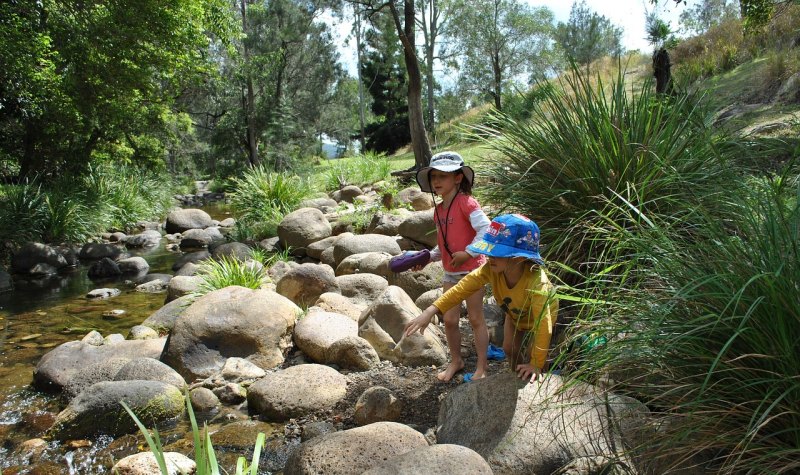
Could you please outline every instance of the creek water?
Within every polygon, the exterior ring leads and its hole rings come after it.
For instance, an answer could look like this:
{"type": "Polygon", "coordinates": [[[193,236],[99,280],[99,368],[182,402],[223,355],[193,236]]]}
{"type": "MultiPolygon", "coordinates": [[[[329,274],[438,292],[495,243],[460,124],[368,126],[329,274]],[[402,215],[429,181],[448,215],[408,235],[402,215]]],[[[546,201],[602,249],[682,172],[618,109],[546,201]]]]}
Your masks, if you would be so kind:
{"type": "MultiPolygon", "coordinates": [[[[165,295],[137,292],[134,284],[123,277],[115,280],[93,281],[87,276],[88,263],[81,263],[77,268],[45,279],[31,280],[15,278],[13,291],[0,293],[0,473],[60,473],[79,474],[102,473],[108,470],[107,462],[97,455],[119,443],[108,437],[100,437],[81,444],[64,445],[51,441],[33,465],[19,451],[20,444],[27,440],[42,437],[64,404],[57,395],[44,393],[31,387],[33,370],[41,357],[56,346],[66,342],[80,339],[92,329],[106,336],[117,332],[126,337],[131,326],[139,324],[164,304],[165,295]],[[119,288],[122,295],[102,300],[89,300],[84,296],[93,288],[119,288]],[[124,310],[124,314],[112,319],[102,316],[109,310],[124,310]]],[[[144,257],[150,265],[149,273],[172,273],[171,266],[182,253],[166,250],[163,238],[159,246],[144,250],[129,249],[130,254],[144,257]]],[[[218,220],[229,217],[224,205],[212,205],[201,208],[218,220]]],[[[184,420],[165,434],[165,441],[173,440],[186,433],[188,427],[184,420]]],[[[140,447],[144,438],[133,436],[127,443],[140,447]]],[[[228,421],[240,418],[227,414],[228,421]]]]}

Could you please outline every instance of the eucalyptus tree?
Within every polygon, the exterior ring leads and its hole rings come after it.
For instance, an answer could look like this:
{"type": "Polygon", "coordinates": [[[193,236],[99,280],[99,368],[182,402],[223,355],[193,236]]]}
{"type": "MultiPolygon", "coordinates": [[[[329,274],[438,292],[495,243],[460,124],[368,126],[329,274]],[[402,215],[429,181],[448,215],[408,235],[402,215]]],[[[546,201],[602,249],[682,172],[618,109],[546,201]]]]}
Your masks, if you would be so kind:
{"type": "Polygon", "coordinates": [[[0,4],[0,157],[8,172],[26,176],[77,173],[86,170],[91,160],[102,159],[161,165],[168,144],[164,140],[175,120],[173,107],[176,97],[209,66],[204,57],[210,31],[223,40],[230,34],[226,2],[222,0],[176,0],[166,3],[155,0],[138,0],[133,2],[46,0],[19,0],[0,4]]]}
{"type": "Polygon", "coordinates": [[[337,63],[338,54],[328,27],[319,18],[325,10],[340,8],[341,4],[338,0],[272,0],[268,2],[252,0],[238,0],[236,11],[241,27],[241,38],[230,48],[221,52],[218,64],[225,81],[216,91],[220,96],[215,99],[221,117],[215,125],[213,135],[215,148],[222,153],[232,154],[235,162],[243,161],[250,166],[258,166],[267,158],[271,167],[281,169],[288,167],[293,157],[298,155],[305,144],[310,144],[318,134],[313,128],[323,108],[333,97],[334,86],[343,74],[337,63]]]}
{"type": "Polygon", "coordinates": [[[424,61],[426,112],[426,127],[434,142],[436,119],[435,92],[436,86],[434,64],[440,57],[439,53],[441,48],[437,48],[440,38],[447,36],[447,29],[449,25],[450,9],[453,5],[453,0],[417,0],[417,24],[420,30],[423,41],[422,46],[424,61]]]}
{"type": "Polygon", "coordinates": [[[736,18],[739,13],[739,4],[738,0],[703,0],[684,10],[680,14],[679,19],[682,26],[688,33],[696,34],[700,34],[705,32],[712,27],[729,18],[736,18]]]}
{"type": "Polygon", "coordinates": [[[532,7],[520,0],[456,0],[452,10],[450,36],[453,41],[451,48],[458,54],[463,84],[468,90],[488,94],[493,100],[496,109],[502,110],[502,94],[509,84],[520,81],[528,82],[532,75],[544,72],[551,64],[554,13],[543,7],[532,7]]]}
{"type": "Polygon", "coordinates": [[[422,85],[421,72],[416,49],[416,27],[415,4],[414,0],[349,0],[354,3],[361,4],[371,16],[387,14],[395,27],[397,37],[402,49],[408,84],[407,90],[408,121],[412,147],[415,158],[415,164],[414,168],[418,169],[428,164],[432,153],[426,130],[422,105],[422,85]]]}
{"type": "Polygon", "coordinates": [[[593,61],[605,56],[618,56],[622,54],[621,38],[623,31],[620,27],[613,25],[609,19],[591,10],[587,5],[585,0],[573,3],[568,21],[559,23],[556,32],[557,41],[568,59],[588,68],[593,61]]]}

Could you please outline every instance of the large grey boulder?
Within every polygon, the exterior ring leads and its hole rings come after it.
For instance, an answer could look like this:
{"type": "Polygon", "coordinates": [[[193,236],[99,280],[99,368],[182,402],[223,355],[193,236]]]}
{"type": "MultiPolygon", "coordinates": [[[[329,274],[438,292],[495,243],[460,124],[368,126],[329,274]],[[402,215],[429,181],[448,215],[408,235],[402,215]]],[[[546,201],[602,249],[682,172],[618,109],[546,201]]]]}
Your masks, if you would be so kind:
{"type": "Polygon", "coordinates": [[[369,273],[356,274],[342,275],[334,278],[342,294],[356,302],[363,303],[371,303],[385,291],[389,284],[387,280],[381,276],[369,273]]]}
{"type": "Polygon", "coordinates": [[[189,381],[210,376],[221,368],[228,357],[242,357],[264,369],[276,367],[284,361],[284,352],[291,344],[291,337],[300,308],[286,298],[270,290],[253,290],[235,286],[231,286],[208,293],[190,305],[176,321],[164,351],[163,361],[172,367],[189,381]]]}
{"type": "MultiPolygon", "coordinates": [[[[77,396],[83,391],[89,387],[99,382],[112,381],[121,368],[131,361],[131,358],[121,357],[113,357],[108,359],[100,361],[95,364],[87,366],[81,368],[72,376],[64,387],[62,394],[66,400],[70,400],[77,396]]],[[[156,362],[157,360],[150,358],[146,358],[156,362]]]]}
{"type": "Polygon", "coordinates": [[[334,342],[329,348],[326,353],[326,358],[329,363],[335,364],[341,368],[357,371],[367,371],[377,366],[380,361],[378,354],[368,341],[358,336],[348,336],[334,342]]]}
{"type": "Polygon", "coordinates": [[[408,271],[389,275],[388,280],[390,284],[403,288],[410,297],[415,300],[428,291],[441,288],[444,271],[440,262],[432,262],[419,271],[408,271]]]}
{"type": "Polygon", "coordinates": [[[330,348],[336,341],[346,337],[358,335],[358,326],[356,322],[344,315],[320,311],[312,311],[298,321],[295,327],[293,338],[296,345],[303,353],[315,362],[322,363],[329,363],[328,354],[330,348]]]}
{"type": "Polygon", "coordinates": [[[357,425],[361,426],[383,421],[389,421],[393,422],[397,421],[400,417],[403,407],[402,403],[392,391],[382,386],[373,386],[364,391],[359,398],[356,403],[354,411],[354,419],[357,425]]]}
{"type": "Polygon", "coordinates": [[[492,470],[487,461],[476,452],[466,447],[450,444],[438,444],[427,447],[417,448],[406,453],[391,458],[374,466],[369,470],[365,471],[360,475],[400,475],[423,474],[452,475],[493,475],[492,470]]]}
{"type": "Polygon", "coordinates": [[[127,258],[119,260],[117,263],[119,270],[124,274],[146,274],[149,269],[149,265],[146,260],[142,257],[138,256],[127,258]]]}
{"type": "Polygon", "coordinates": [[[149,247],[157,246],[159,244],[162,237],[160,232],[156,230],[146,230],[141,233],[133,235],[128,235],[124,240],[125,245],[130,248],[149,247]]]}
{"type": "Polygon", "coordinates": [[[486,458],[495,473],[554,473],[574,459],[599,456],[617,460],[630,467],[634,466],[625,451],[644,442],[642,428],[647,426],[648,410],[643,404],[631,398],[614,394],[584,383],[573,381],[567,388],[559,375],[547,375],[543,381],[524,384],[512,372],[504,372],[458,387],[448,395],[440,407],[437,436],[437,442],[456,444],[471,448],[486,458]],[[474,424],[476,414],[480,414],[481,424],[474,424]]]}
{"type": "Polygon", "coordinates": [[[357,322],[361,314],[366,308],[368,304],[356,302],[349,298],[334,292],[327,292],[320,295],[313,305],[323,311],[336,313],[345,315],[357,322]]]}
{"type": "Polygon", "coordinates": [[[316,364],[302,364],[268,374],[250,386],[247,395],[248,407],[258,413],[268,421],[283,421],[332,408],[345,397],[347,381],[345,377],[330,367],[316,364]]]}
{"type": "Polygon", "coordinates": [[[381,358],[410,366],[427,366],[444,364],[447,360],[446,350],[442,340],[442,334],[438,327],[430,324],[424,334],[416,333],[408,337],[404,337],[404,328],[407,323],[421,313],[407,294],[400,287],[390,286],[384,292],[361,316],[359,320],[359,335],[370,343],[381,358]]]}
{"type": "Polygon", "coordinates": [[[176,320],[182,313],[193,301],[192,296],[184,296],[167,303],[158,310],[145,319],[142,325],[147,326],[162,334],[168,334],[173,327],[176,320]]]}
{"type": "Polygon", "coordinates": [[[202,281],[202,277],[195,275],[190,276],[176,276],[171,279],[167,285],[167,296],[164,303],[168,303],[181,297],[189,295],[198,290],[199,286],[202,281]]]}
{"type": "Polygon", "coordinates": [[[189,229],[181,233],[180,249],[186,249],[207,248],[212,242],[212,236],[204,229],[189,229]]]}
{"type": "Polygon", "coordinates": [[[173,369],[160,361],[150,358],[135,358],[123,365],[115,375],[113,380],[118,381],[137,380],[160,381],[174,386],[182,390],[186,384],[183,378],[173,369]]]}
{"type": "Polygon", "coordinates": [[[35,386],[44,390],[60,390],[66,386],[72,377],[82,369],[98,365],[112,358],[124,358],[131,359],[139,357],[145,357],[159,359],[165,345],[166,338],[157,339],[124,341],[115,344],[98,346],[78,341],[66,342],[47,353],[41,358],[34,369],[33,380],[35,386]]]}
{"type": "Polygon", "coordinates": [[[211,255],[215,260],[219,260],[223,259],[234,260],[241,262],[245,262],[252,259],[252,248],[246,244],[239,242],[230,242],[221,244],[213,248],[211,255]]]}
{"type": "Polygon", "coordinates": [[[207,250],[197,251],[181,255],[174,263],[171,270],[176,271],[180,269],[188,263],[198,263],[202,261],[210,258],[211,254],[207,250]]]}
{"type": "Polygon", "coordinates": [[[389,261],[392,255],[386,252],[365,252],[350,255],[341,260],[336,268],[336,275],[339,276],[354,274],[365,273],[374,274],[382,277],[388,279],[391,274],[389,267],[389,261]]]}
{"type": "Polygon", "coordinates": [[[276,287],[276,291],[280,294],[286,297],[299,306],[304,307],[312,305],[318,299],[321,294],[328,292],[339,292],[339,288],[336,282],[336,278],[332,268],[323,264],[316,264],[306,263],[293,268],[284,274],[277,282],[276,287]]]}
{"type": "Polygon", "coordinates": [[[97,383],[84,390],[61,411],[48,431],[48,435],[58,440],[86,438],[101,433],[115,436],[135,432],[137,428],[134,421],[121,405],[120,401],[126,402],[140,420],[145,421],[152,426],[173,420],[182,414],[184,409],[184,399],[180,390],[173,385],[157,381],[114,381],[97,383]]]}
{"type": "Polygon", "coordinates": [[[333,256],[337,265],[348,256],[355,254],[367,252],[385,252],[391,255],[395,255],[399,254],[401,250],[394,237],[377,234],[361,234],[341,238],[334,245],[333,256]]]}
{"type": "Polygon", "coordinates": [[[333,246],[337,240],[343,236],[341,234],[336,236],[330,236],[325,238],[318,241],[313,242],[306,246],[305,250],[307,256],[315,259],[320,260],[323,251],[328,248],[333,246]]]}
{"type": "Polygon", "coordinates": [[[114,277],[122,274],[122,270],[120,268],[118,263],[108,257],[104,257],[94,262],[93,262],[87,271],[87,276],[94,279],[114,277]]]}
{"type": "Polygon", "coordinates": [[[333,211],[337,208],[338,204],[336,201],[331,198],[327,197],[320,197],[316,198],[312,198],[306,199],[302,201],[298,204],[298,208],[314,208],[318,209],[324,213],[327,213],[333,211]]]}
{"type": "Polygon", "coordinates": [[[390,236],[395,236],[399,234],[398,231],[399,226],[403,221],[405,216],[409,213],[407,210],[402,209],[397,212],[389,213],[376,213],[372,218],[366,229],[366,232],[372,234],[380,234],[390,236]]]}
{"type": "Polygon", "coordinates": [[[31,272],[40,264],[45,264],[51,269],[53,273],[60,269],[68,266],[67,260],[62,253],[55,248],[42,243],[28,242],[21,247],[18,251],[14,253],[11,259],[11,272],[21,274],[34,274],[37,272],[31,272]]]}
{"type": "Polygon", "coordinates": [[[416,449],[427,447],[427,442],[421,433],[405,425],[393,422],[379,422],[343,431],[320,435],[300,444],[290,456],[284,469],[284,475],[307,475],[323,473],[327,475],[346,475],[361,473],[378,465],[389,459],[416,449]]]}
{"type": "Polygon", "coordinates": [[[412,213],[405,218],[398,228],[398,232],[401,236],[426,245],[431,248],[437,245],[437,233],[434,220],[434,209],[423,211],[419,211],[412,213]]]}
{"type": "Polygon", "coordinates": [[[114,244],[100,243],[85,243],[79,253],[79,258],[87,260],[97,260],[105,258],[116,260],[122,253],[122,249],[114,244]]]}
{"type": "Polygon", "coordinates": [[[166,218],[165,229],[167,233],[181,233],[190,229],[203,229],[213,225],[213,220],[205,211],[198,209],[177,209],[170,212],[166,218]]]}
{"type": "Polygon", "coordinates": [[[300,208],[286,215],[278,226],[277,231],[281,245],[285,249],[290,249],[293,254],[302,256],[306,253],[305,248],[312,243],[331,236],[332,230],[330,225],[321,210],[314,208],[300,208]]]}

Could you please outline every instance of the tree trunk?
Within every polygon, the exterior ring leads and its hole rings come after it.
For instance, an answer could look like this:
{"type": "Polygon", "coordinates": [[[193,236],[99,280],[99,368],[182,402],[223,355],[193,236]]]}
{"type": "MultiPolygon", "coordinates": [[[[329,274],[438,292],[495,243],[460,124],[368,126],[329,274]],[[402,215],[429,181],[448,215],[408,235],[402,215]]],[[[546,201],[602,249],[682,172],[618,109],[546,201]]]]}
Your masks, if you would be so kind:
{"type": "Polygon", "coordinates": [[[499,62],[499,53],[492,56],[492,63],[494,79],[494,87],[493,94],[494,98],[495,106],[498,111],[502,110],[501,98],[502,88],[502,73],[499,62]]]}
{"type": "Polygon", "coordinates": [[[671,66],[669,54],[665,48],[661,48],[653,54],[653,74],[656,80],[656,92],[660,94],[669,94],[672,92],[671,73],[670,68],[671,66]]]}
{"type": "Polygon", "coordinates": [[[362,75],[362,50],[361,13],[358,9],[358,5],[354,4],[355,25],[356,35],[357,57],[358,96],[359,96],[359,127],[360,134],[359,138],[360,144],[360,152],[364,154],[366,141],[365,134],[365,106],[364,91],[362,75]]]}
{"type": "MultiPolygon", "coordinates": [[[[252,75],[248,68],[246,75],[246,97],[244,106],[244,110],[246,119],[246,136],[248,156],[248,160],[251,167],[256,167],[261,163],[258,154],[258,142],[255,117],[255,96],[252,75]]],[[[240,0],[243,30],[246,34],[248,30],[247,25],[247,0],[240,0]]],[[[249,49],[245,43],[243,43],[243,56],[246,65],[249,65],[249,49]]]]}
{"type": "Polygon", "coordinates": [[[432,153],[425,128],[422,103],[422,87],[421,74],[413,40],[415,36],[415,20],[413,0],[404,0],[404,27],[400,24],[399,14],[393,2],[388,3],[403,47],[408,77],[408,94],[409,124],[413,150],[415,157],[415,168],[420,169],[429,163],[432,153]]]}

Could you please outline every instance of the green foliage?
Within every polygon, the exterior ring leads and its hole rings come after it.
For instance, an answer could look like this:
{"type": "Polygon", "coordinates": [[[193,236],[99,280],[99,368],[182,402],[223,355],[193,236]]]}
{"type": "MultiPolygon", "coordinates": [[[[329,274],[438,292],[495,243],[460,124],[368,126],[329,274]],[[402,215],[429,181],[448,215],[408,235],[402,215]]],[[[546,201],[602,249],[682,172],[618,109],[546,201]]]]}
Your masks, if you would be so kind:
{"type": "MultiPolygon", "coordinates": [[[[202,433],[199,429],[188,393],[185,397],[187,410],[190,420],[193,435],[196,470],[196,475],[220,475],[220,469],[208,429],[204,424],[202,433]]],[[[169,475],[174,470],[168,470],[164,454],[164,449],[157,430],[154,428],[152,433],[147,429],[124,401],[119,401],[137,425],[144,437],[159,466],[162,475],[169,475]]],[[[259,433],[256,439],[250,464],[243,455],[237,459],[235,475],[256,475],[262,450],[265,444],[266,437],[265,433],[259,433]]]]}
{"type": "Polygon", "coordinates": [[[573,61],[581,65],[587,66],[594,61],[604,56],[620,56],[622,52],[621,40],[623,30],[613,24],[605,17],[590,10],[585,0],[581,0],[581,3],[573,2],[569,19],[566,23],[559,23],[555,34],[557,42],[563,51],[568,61],[573,61]]]}
{"type": "Polygon", "coordinates": [[[541,225],[546,257],[581,270],[601,268],[617,259],[609,234],[635,224],[636,218],[617,213],[608,203],[628,203],[647,214],[679,215],[721,189],[732,179],[732,169],[714,146],[717,141],[704,121],[705,114],[692,97],[658,98],[649,84],[640,91],[627,91],[621,73],[608,87],[598,79],[597,86],[574,71],[559,81],[559,87],[543,88],[544,99],[533,107],[531,121],[521,122],[502,114],[495,115],[496,127],[477,128],[479,132],[502,140],[487,140],[487,146],[496,152],[488,160],[488,174],[495,183],[484,188],[483,196],[501,210],[518,211],[531,217],[541,225]]]}
{"type": "Polygon", "coordinates": [[[137,221],[163,217],[172,203],[169,178],[154,172],[123,166],[100,165],[96,167],[90,167],[88,173],[79,177],[65,176],[44,184],[36,180],[27,180],[18,185],[8,185],[0,199],[0,241],[21,244],[27,241],[42,241],[52,243],[69,242],[80,243],[97,234],[112,229],[129,230],[137,221]]]}
{"type": "Polygon", "coordinates": [[[252,240],[269,236],[272,229],[282,220],[283,216],[293,210],[299,202],[308,197],[313,191],[313,187],[308,180],[286,172],[281,173],[270,171],[264,165],[246,171],[242,177],[230,180],[234,189],[228,196],[232,209],[238,216],[236,232],[251,235],[252,240]]]}
{"type": "Polygon", "coordinates": [[[794,297],[800,282],[800,213],[797,175],[779,175],[764,179],[749,179],[739,185],[730,182],[728,192],[708,203],[697,205],[691,216],[658,216],[634,207],[619,210],[644,215],[640,225],[618,236],[632,252],[631,260],[646,264],[635,267],[641,287],[604,286],[605,304],[596,306],[596,318],[583,332],[609,336],[608,343],[587,358],[577,376],[593,379],[612,374],[617,382],[611,389],[635,396],[647,404],[661,427],[650,444],[636,448],[668,464],[695,458],[710,461],[707,468],[719,473],[790,473],[796,470],[800,454],[800,412],[796,409],[800,394],[800,356],[795,347],[800,335],[800,302],[794,297]],[[715,202],[724,199],[732,205],[721,212],[715,202]]]}
{"type": "Polygon", "coordinates": [[[196,274],[202,279],[193,295],[198,297],[219,289],[231,286],[239,286],[252,289],[260,288],[266,275],[263,266],[256,264],[252,261],[243,262],[237,259],[223,256],[219,258],[203,261],[199,266],[196,274]]]}
{"type": "Polygon", "coordinates": [[[322,173],[322,185],[325,190],[332,191],[340,189],[345,186],[350,185],[362,186],[389,179],[392,168],[392,164],[385,155],[367,152],[358,156],[326,161],[322,173]]]}

